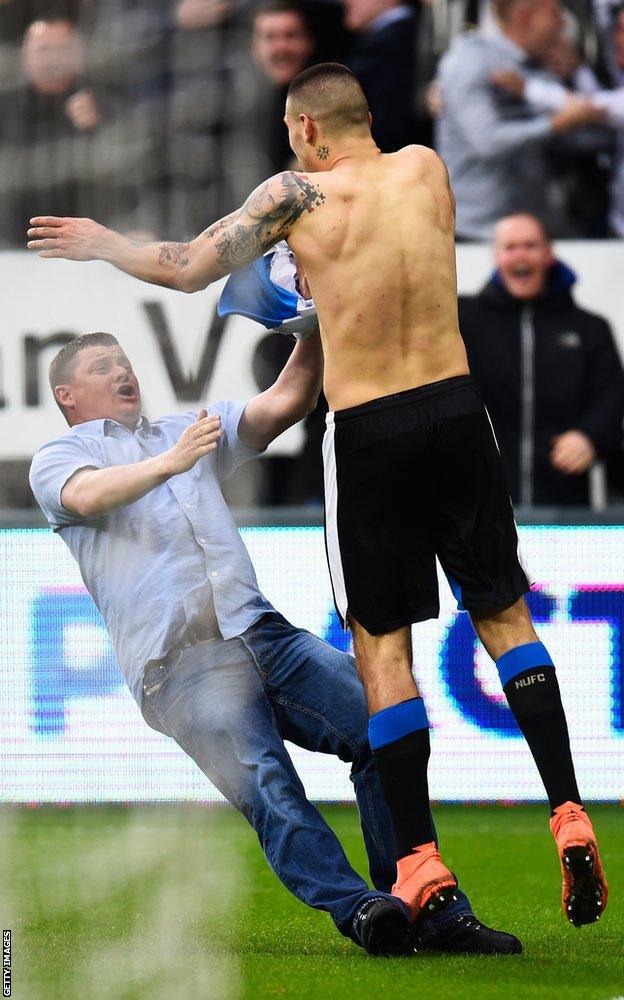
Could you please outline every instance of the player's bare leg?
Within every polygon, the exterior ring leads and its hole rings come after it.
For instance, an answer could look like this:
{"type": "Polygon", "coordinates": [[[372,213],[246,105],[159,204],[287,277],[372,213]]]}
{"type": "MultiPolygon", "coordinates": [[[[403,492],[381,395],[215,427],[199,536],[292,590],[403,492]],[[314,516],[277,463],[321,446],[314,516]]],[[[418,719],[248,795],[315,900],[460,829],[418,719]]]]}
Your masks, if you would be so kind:
{"type": "Polygon", "coordinates": [[[496,664],[509,705],[531,750],[548,796],[552,812],[550,826],[556,843],[563,876],[562,905],[565,916],[577,927],[598,919],[606,907],[608,890],[592,825],[583,808],[575,777],[567,725],[554,666],[547,651],[536,635],[525,600],[521,598],[513,605],[497,612],[473,613],[471,617],[479,638],[496,664]]]}
{"type": "Polygon", "coordinates": [[[431,823],[427,770],[430,751],[428,724],[425,708],[412,675],[411,629],[407,627],[383,635],[373,636],[350,617],[356,662],[366,693],[369,712],[369,737],[378,773],[394,826],[397,856],[397,880],[391,892],[407,904],[413,921],[423,912],[432,912],[445,906],[454,898],[456,879],[441,861],[431,823]]]}

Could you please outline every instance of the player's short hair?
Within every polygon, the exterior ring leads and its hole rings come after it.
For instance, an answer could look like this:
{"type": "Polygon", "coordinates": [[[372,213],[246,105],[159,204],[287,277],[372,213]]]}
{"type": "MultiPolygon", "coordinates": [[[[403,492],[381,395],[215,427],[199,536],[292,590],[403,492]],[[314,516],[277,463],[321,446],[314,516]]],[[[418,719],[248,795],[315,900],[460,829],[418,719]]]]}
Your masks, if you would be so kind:
{"type": "Polygon", "coordinates": [[[51,389],[58,406],[65,416],[65,410],[57,398],[54,389],[58,386],[68,383],[72,379],[79,353],[87,348],[97,346],[118,346],[118,340],[114,335],[104,332],[93,332],[75,338],[60,349],[51,361],[49,368],[49,381],[51,389]]]}
{"type": "Polygon", "coordinates": [[[295,0],[262,0],[251,9],[251,19],[254,24],[257,18],[262,15],[289,13],[296,15],[300,20],[307,34],[312,34],[311,29],[306,12],[301,4],[295,0]]]}
{"type": "Polygon", "coordinates": [[[328,131],[342,131],[357,130],[369,127],[369,106],[361,86],[357,78],[346,66],[336,63],[321,63],[304,70],[295,77],[288,88],[287,100],[295,114],[305,113],[315,120],[323,123],[328,131]]]}

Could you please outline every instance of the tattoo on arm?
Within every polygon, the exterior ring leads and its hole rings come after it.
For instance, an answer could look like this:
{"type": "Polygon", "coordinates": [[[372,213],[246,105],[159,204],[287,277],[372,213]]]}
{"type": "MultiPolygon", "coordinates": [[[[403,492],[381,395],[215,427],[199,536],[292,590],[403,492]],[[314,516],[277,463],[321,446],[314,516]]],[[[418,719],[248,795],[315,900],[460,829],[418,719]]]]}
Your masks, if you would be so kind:
{"type": "Polygon", "coordinates": [[[172,264],[180,268],[184,268],[189,263],[189,259],[186,255],[189,248],[189,243],[162,243],[160,246],[160,252],[158,260],[158,264],[172,264]]]}
{"type": "Polygon", "coordinates": [[[290,229],[303,212],[312,212],[323,204],[325,196],[305,175],[286,172],[281,175],[278,187],[275,180],[265,182],[250,197],[243,208],[208,228],[203,235],[214,240],[219,264],[227,270],[232,270],[256,259],[288,235],[290,229]]]}

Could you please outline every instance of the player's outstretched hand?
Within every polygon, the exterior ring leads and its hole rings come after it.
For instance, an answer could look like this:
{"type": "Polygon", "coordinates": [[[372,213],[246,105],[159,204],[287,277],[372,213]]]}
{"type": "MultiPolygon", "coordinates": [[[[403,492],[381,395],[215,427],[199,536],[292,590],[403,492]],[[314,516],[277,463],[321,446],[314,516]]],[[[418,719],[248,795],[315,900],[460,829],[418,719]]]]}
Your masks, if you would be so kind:
{"type": "Polygon", "coordinates": [[[86,218],[67,218],[44,216],[32,218],[27,233],[29,240],[27,244],[28,248],[39,251],[39,256],[46,258],[60,258],[83,261],[105,258],[107,243],[112,235],[111,231],[93,220],[86,218]]]}
{"type": "Polygon", "coordinates": [[[171,471],[170,475],[176,475],[190,470],[203,456],[216,449],[222,434],[220,417],[213,415],[208,416],[206,409],[201,409],[195,422],[184,431],[177,442],[167,453],[168,465],[171,471]]]}

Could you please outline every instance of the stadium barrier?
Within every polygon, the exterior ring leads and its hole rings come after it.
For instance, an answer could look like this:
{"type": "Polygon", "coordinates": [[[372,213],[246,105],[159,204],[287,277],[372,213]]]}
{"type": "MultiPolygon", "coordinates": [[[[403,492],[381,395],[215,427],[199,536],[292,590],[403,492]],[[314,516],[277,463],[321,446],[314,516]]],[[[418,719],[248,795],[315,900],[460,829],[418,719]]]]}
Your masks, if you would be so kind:
{"type": "MultiPolygon", "coordinates": [[[[0,532],[0,800],[8,802],[221,801],[221,797],[187,756],[169,739],[147,728],[118,670],[106,631],[63,541],[44,528],[4,528],[0,532]]],[[[529,600],[542,638],[557,664],[582,791],[587,799],[617,801],[623,797],[624,746],[624,525],[521,525],[522,553],[536,583],[529,600]]],[[[442,576],[440,620],[414,627],[414,668],[433,724],[430,785],[433,798],[448,801],[542,800],[543,794],[535,767],[506,705],[494,666],[477,646],[467,614],[457,613],[449,588],[442,576]]],[[[255,526],[241,529],[263,590],[276,607],[298,626],[305,627],[347,651],[350,637],[340,628],[333,607],[320,526],[255,526]]],[[[317,800],[352,800],[347,767],[337,760],[289,747],[310,796],[317,800]]]]}

